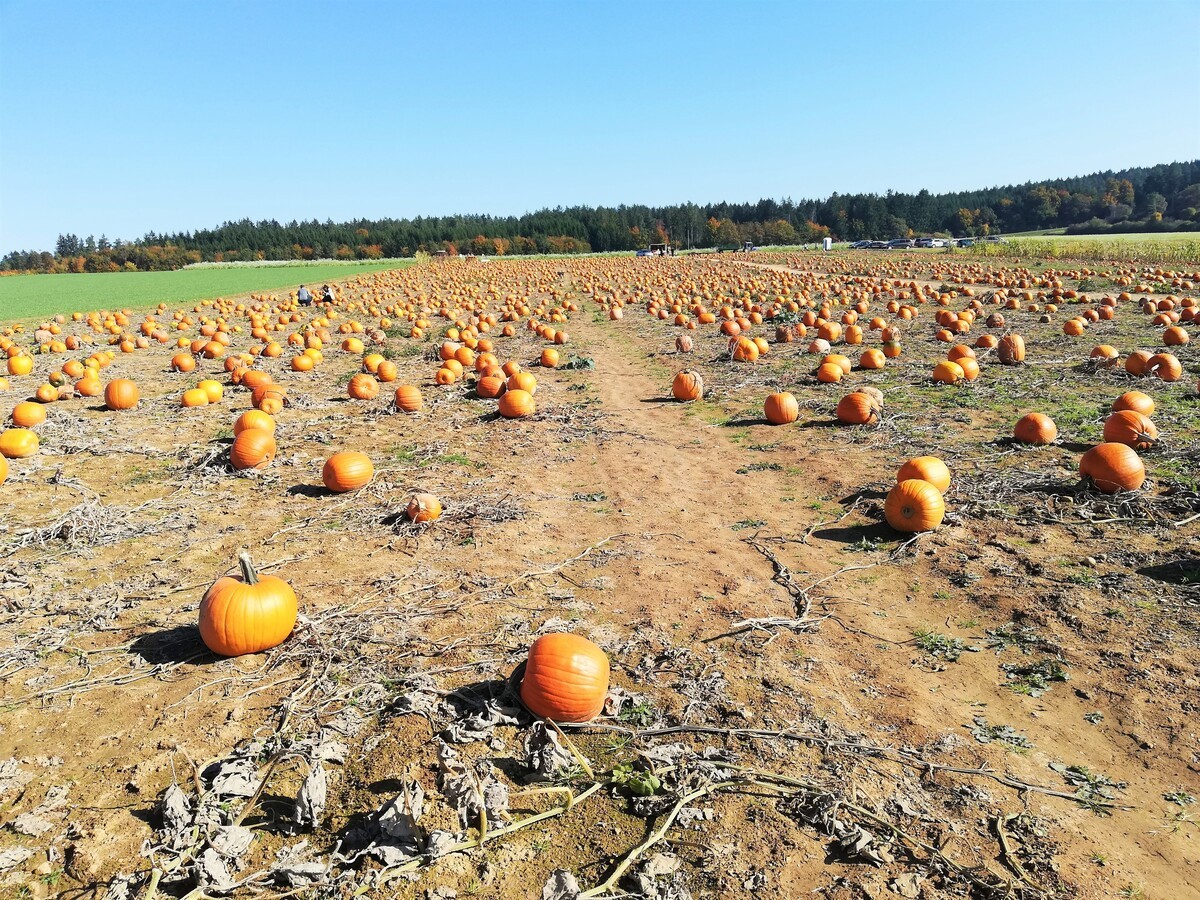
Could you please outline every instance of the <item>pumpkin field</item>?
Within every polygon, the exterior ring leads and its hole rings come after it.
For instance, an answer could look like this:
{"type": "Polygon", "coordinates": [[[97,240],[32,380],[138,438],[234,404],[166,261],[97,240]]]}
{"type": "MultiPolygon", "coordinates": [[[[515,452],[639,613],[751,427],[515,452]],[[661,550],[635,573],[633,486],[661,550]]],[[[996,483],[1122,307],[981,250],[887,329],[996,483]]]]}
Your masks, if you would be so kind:
{"type": "Polygon", "coordinates": [[[183,897],[621,898],[1180,898],[1200,896],[1200,360],[1190,339],[1200,325],[1200,259],[1158,265],[1118,260],[792,250],[653,258],[451,259],[336,278],[336,303],[300,306],[293,288],[153,305],[65,303],[45,316],[1,323],[0,482],[0,894],[125,900],[183,897]]]}

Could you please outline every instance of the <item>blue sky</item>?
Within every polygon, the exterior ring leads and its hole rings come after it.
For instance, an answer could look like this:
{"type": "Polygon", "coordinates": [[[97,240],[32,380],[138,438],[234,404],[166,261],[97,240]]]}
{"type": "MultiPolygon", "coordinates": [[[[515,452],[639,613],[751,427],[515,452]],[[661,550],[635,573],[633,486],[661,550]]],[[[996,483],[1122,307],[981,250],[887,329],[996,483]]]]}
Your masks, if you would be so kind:
{"type": "Polygon", "coordinates": [[[505,216],[547,206],[821,197],[833,192],[964,189],[1200,156],[1200,68],[1196,63],[1200,2],[1104,0],[979,2],[496,3],[55,2],[0,0],[0,250],[52,248],[58,232],[126,237],[211,226],[235,218],[331,219],[483,212],[505,216]]]}

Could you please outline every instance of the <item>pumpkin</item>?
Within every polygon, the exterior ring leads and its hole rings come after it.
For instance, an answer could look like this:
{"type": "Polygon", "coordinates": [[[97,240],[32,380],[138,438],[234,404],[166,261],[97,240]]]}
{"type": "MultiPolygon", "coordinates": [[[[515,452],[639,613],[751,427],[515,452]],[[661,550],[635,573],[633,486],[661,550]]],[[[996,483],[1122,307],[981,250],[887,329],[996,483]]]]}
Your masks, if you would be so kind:
{"type": "Polygon", "coordinates": [[[295,593],[287,582],[275,576],[257,574],[248,553],[242,551],[238,558],[241,576],[221,577],[205,593],[199,607],[199,631],[205,644],[212,652],[225,656],[238,656],[268,650],[282,643],[290,634],[296,623],[298,605],[295,593]]]}
{"type": "Polygon", "coordinates": [[[323,483],[331,492],[340,493],[359,489],[369,483],[374,473],[372,461],[366,454],[356,451],[341,451],[328,458],[323,467],[322,474],[323,483]]]}
{"type": "Polygon", "coordinates": [[[1190,339],[1189,333],[1184,329],[1178,326],[1171,326],[1166,329],[1163,334],[1163,341],[1166,346],[1180,346],[1186,344],[1190,339]]]}
{"type": "Polygon", "coordinates": [[[266,383],[255,387],[252,393],[252,404],[255,408],[273,416],[281,412],[287,400],[285,390],[282,386],[271,383],[266,383]]]}
{"type": "Polygon", "coordinates": [[[1099,368],[1113,368],[1119,363],[1119,352],[1114,346],[1101,344],[1094,347],[1090,353],[1089,359],[1099,368]]]}
{"type": "Polygon", "coordinates": [[[1152,416],[1156,408],[1153,399],[1144,393],[1137,391],[1131,391],[1123,394],[1112,403],[1112,411],[1131,410],[1138,412],[1147,417],[1152,416]]]}
{"type": "Polygon", "coordinates": [[[578,635],[562,633],[551,633],[539,637],[530,648],[519,692],[522,702],[534,715],[561,723],[583,723],[595,718],[602,711],[609,684],[609,662],[603,650],[591,641],[578,635]]]}
{"type": "Polygon", "coordinates": [[[842,369],[843,375],[849,375],[852,371],[852,363],[850,359],[840,354],[830,354],[823,359],[823,364],[836,364],[842,369]]]}
{"type": "Polygon", "coordinates": [[[914,533],[933,530],[941,524],[945,514],[945,506],[941,491],[935,485],[923,480],[910,478],[901,481],[890,490],[885,502],[885,517],[889,525],[896,530],[907,533],[914,533]]]}
{"type": "Polygon", "coordinates": [[[411,496],[406,508],[406,516],[412,523],[419,524],[434,521],[442,515],[442,506],[437,496],[427,493],[418,493],[411,496]]]}
{"type": "Polygon", "coordinates": [[[1080,462],[1080,473],[1084,478],[1089,480],[1096,489],[1107,494],[1136,490],[1141,487],[1145,479],[1145,470],[1142,461],[1134,450],[1123,443],[1101,443],[1084,453],[1080,462]]]}
{"type": "Polygon", "coordinates": [[[1147,416],[1132,410],[1121,410],[1112,413],[1104,422],[1103,437],[1105,442],[1120,443],[1135,449],[1147,449],[1153,445],[1158,435],[1157,428],[1147,416]]]}
{"type": "Polygon", "coordinates": [[[3,484],[7,479],[9,468],[7,460],[4,456],[0,455],[0,484],[3,484]]]}
{"type": "Polygon", "coordinates": [[[197,388],[203,390],[207,395],[210,403],[215,403],[220,401],[223,395],[223,387],[218,381],[211,379],[205,379],[198,383],[197,388]]]}
{"type": "Polygon", "coordinates": [[[11,428],[0,433],[0,456],[7,458],[26,458],[35,454],[39,447],[39,439],[33,431],[23,428],[11,428]]]}
{"type": "Polygon", "coordinates": [[[273,435],[276,427],[275,420],[269,415],[259,410],[248,410],[240,415],[234,424],[233,429],[235,437],[248,429],[261,429],[273,435]]]}
{"type": "Polygon", "coordinates": [[[1152,354],[1145,350],[1136,350],[1127,357],[1125,364],[1125,368],[1128,373],[1135,376],[1141,376],[1145,374],[1151,358],[1152,354]]]}
{"type": "Polygon", "coordinates": [[[536,394],[537,384],[536,377],[529,373],[521,371],[511,373],[506,383],[507,389],[510,391],[516,390],[523,391],[531,395],[536,394]]]}
{"type": "Polygon", "coordinates": [[[32,428],[45,422],[47,417],[45,409],[41,404],[28,401],[22,401],[13,408],[11,415],[12,424],[20,428],[32,428]]]}
{"type": "Polygon", "coordinates": [[[133,409],[137,405],[139,398],[138,388],[132,380],[126,379],[117,379],[112,381],[105,387],[104,394],[106,407],[111,410],[126,410],[133,409]]]}
{"type": "Polygon", "coordinates": [[[528,391],[510,388],[499,399],[498,412],[505,418],[522,418],[533,414],[537,410],[533,396],[528,391]]]}
{"type": "Polygon", "coordinates": [[[859,367],[863,369],[876,370],[884,368],[886,358],[884,353],[878,349],[869,349],[862,353],[859,360],[859,367]]]}
{"type": "Polygon", "coordinates": [[[423,400],[421,392],[415,385],[401,385],[396,389],[394,401],[396,408],[407,413],[416,413],[422,408],[423,400]]]}
{"type": "Polygon", "coordinates": [[[879,406],[874,398],[863,392],[857,391],[845,395],[839,402],[836,409],[836,417],[840,422],[857,425],[875,423],[878,419],[879,406]]]}
{"type": "Polygon", "coordinates": [[[1041,413],[1029,413],[1018,420],[1014,428],[1014,437],[1018,442],[1037,445],[1045,445],[1053,442],[1057,437],[1057,427],[1051,418],[1041,413]]]}
{"type": "Polygon", "coordinates": [[[764,404],[764,415],[768,422],[775,425],[789,424],[796,421],[799,412],[797,399],[790,393],[783,392],[770,394],[764,404]]]}
{"type": "Polygon", "coordinates": [[[540,361],[541,366],[547,368],[555,368],[558,366],[560,357],[558,351],[553,348],[544,348],[541,354],[540,361]]]}
{"type": "Polygon", "coordinates": [[[965,374],[963,369],[958,363],[947,360],[938,363],[935,367],[932,373],[932,377],[935,382],[946,384],[956,384],[965,379],[965,374]]]}
{"type": "Polygon", "coordinates": [[[32,357],[22,354],[9,357],[7,364],[8,375],[19,376],[27,375],[32,372],[34,363],[32,357]]]}
{"type": "Polygon", "coordinates": [[[358,373],[351,378],[347,388],[348,394],[352,399],[369,400],[377,397],[380,390],[379,383],[372,375],[365,373],[358,373]]]}
{"type": "Polygon", "coordinates": [[[95,397],[103,394],[103,384],[99,379],[92,375],[88,375],[81,379],[75,383],[75,390],[80,396],[91,397],[95,397]]]}
{"type": "Polygon", "coordinates": [[[276,442],[272,433],[261,429],[249,428],[237,435],[230,450],[230,461],[234,468],[238,470],[265,468],[273,460],[277,450],[276,442]]]}
{"type": "Polygon", "coordinates": [[[692,352],[694,345],[693,339],[690,335],[684,334],[676,338],[675,344],[677,352],[684,353],[688,353],[692,352]]]}
{"type": "Polygon", "coordinates": [[[954,362],[962,369],[964,379],[969,382],[976,380],[978,378],[980,371],[978,363],[976,359],[972,357],[961,357],[954,362]]]}
{"type": "Polygon", "coordinates": [[[957,344],[948,351],[947,355],[947,359],[954,362],[958,362],[962,358],[968,358],[975,359],[976,355],[973,349],[965,345],[957,344]]]}
{"type": "Polygon", "coordinates": [[[1025,346],[1023,338],[1019,335],[1011,334],[1002,337],[997,346],[997,356],[1002,364],[1013,365],[1023,362],[1025,358],[1025,346]]]}
{"type": "Polygon", "coordinates": [[[680,372],[674,377],[672,385],[672,394],[675,400],[685,402],[701,399],[704,389],[702,376],[694,370],[685,370],[680,372]]]}
{"type": "Polygon", "coordinates": [[[844,374],[841,366],[836,363],[822,363],[818,368],[816,374],[818,381],[825,383],[835,383],[840,382],[844,374]]]}
{"type": "Polygon", "coordinates": [[[1182,366],[1177,357],[1169,353],[1161,353],[1153,355],[1148,362],[1146,371],[1153,374],[1162,381],[1171,382],[1179,380],[1182,375],[1182,366]]]}
{"type": "Polygon", "coordinates": [[[499,375],[489,375],[479,379],[476,385],[476,392],[477,396],[487,399],[495,399],[504,393],[506,389],[505,379],[499,375]]]}
{"type": "Polygon", "coordinates": [[[188,408],[207,406],[210,402],[208,393],[200,388],[195,388],[184,391],[181,397],[181,406],[188,408]]]}
{"type": "Polygon", "coordinates": [[[932,456],[923,456],[908,460],[899,470],[897,474],[897,482],[913,479],[921,480],[932,484],[943,494],[948,488],[951,481],[951,474],[947,466],[940,458],[932,456]]]}
{"type": "Polygon", "coordinates": [[[375,373],[374,373],[380,382],[387,383],[394,382],[398,376],[398,367],[389,360],[384,360],[379,364],[375,373]]]}

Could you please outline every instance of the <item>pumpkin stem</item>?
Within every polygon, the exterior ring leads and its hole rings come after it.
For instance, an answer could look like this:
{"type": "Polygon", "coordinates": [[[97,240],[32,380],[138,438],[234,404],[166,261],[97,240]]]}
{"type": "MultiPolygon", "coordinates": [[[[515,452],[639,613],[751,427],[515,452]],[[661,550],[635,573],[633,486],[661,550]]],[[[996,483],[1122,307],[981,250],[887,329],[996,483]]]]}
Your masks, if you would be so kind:
{"type": "Polygon", "coordinates": [[[249,585],[254,585],[258,583],[258,577],[250,556],[247,550],[241,550],[238,554],[238,561],[244,582],[249,585]]]}

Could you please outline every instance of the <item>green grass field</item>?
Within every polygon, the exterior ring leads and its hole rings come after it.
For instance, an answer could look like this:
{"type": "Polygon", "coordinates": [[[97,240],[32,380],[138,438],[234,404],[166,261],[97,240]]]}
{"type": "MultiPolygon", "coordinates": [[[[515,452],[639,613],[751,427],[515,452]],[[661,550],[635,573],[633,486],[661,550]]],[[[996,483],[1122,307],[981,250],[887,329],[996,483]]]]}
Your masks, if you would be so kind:
{"type": "Polygon", "coordinates": [[[1051,230],[1006,234],[1001,236],[1008,240],[1015,239],[1054,237],[1064,241],[1081,241],[1085,242],[1106,241],[1117,243],[1138,242],[1188,243],[1200,241],[1200,232],[1171,232],[1149,233],[1104,234],[1066,235],[1063,229],[1049,229],[1051,230]]]}
{"type": "Polygon", "coordinates": [[[352,278],[360,274],[401,267],[412,262],[391,260],[384,262],[356,263],[323,263],[303,265],[198,267],[166,272],[102,273],[0,276],[0,323],[103,309],[142,309],[156,306],[161,302],[176,304],[255,291],[293,289],[302,284],[321,286],[325,282],[352,278]]]}

